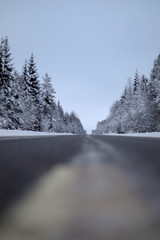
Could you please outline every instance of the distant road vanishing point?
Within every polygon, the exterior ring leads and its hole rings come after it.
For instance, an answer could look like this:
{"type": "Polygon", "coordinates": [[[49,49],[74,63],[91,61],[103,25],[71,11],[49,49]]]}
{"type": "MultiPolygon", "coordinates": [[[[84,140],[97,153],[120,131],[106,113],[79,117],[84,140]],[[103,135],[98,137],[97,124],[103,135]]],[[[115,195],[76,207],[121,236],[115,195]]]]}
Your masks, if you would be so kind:
{"type": "Polygon", "coordinates": [[[160,240],[160,143],[160,139],[139,137],[85,135],[87,136],[70,135],[72,136],[63,136],[15,138],[0,138],[0,211],[1,215],[0,228],[0,239],[7,240],[114,240],[126,240],[160,240]]]}

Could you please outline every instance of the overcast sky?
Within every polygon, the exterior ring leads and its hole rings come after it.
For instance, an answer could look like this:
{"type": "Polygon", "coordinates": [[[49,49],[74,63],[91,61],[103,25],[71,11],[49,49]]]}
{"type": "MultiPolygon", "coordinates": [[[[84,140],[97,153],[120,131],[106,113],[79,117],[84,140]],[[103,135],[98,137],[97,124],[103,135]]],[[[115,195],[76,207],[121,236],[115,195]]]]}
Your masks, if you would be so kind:
{"type": "Polygon", "coordinates": [[[16,69],[20,72],[25,59],[30,57],[33,51],[40,78],[47,72],[52,77],[53,85],[57,93],[56,96],[60,101],[65,111],[70,111],[74,110],[80,118],[85,129],[89,131],[96,127],[96,122],[102,120],[107,116],[109,109],[113,102],[119,98],[129,77],[133,78],[137,67],[140,74],[144,74],[149,77],[154,60],[160,52],[160,0],[0,0],[0,37],[8,36],[16,69]]]}

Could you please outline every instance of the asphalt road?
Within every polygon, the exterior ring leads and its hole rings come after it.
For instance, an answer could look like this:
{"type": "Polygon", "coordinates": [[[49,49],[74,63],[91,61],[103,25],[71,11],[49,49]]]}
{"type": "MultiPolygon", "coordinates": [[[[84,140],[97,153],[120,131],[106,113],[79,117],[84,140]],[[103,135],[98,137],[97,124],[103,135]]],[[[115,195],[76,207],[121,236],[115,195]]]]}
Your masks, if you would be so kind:
{"type": "Polygon", "coordinates": [[[1,214],[0,239],[7,240],[26,240],[30,239],[39,240],[49,240],[53,239],[60,240],[79,240],[134,239],[160,239],[160,139],[151,138],[116,136],[87,136],[69,136],[39,137],[19,139],[0,139],[0,210],[1,214]]]}
{"type": "Polygon", "coordinates": [[[81,151],[83,140],[84,137],[80,136],[58,136],[54,137],[27,137],[23,138],[19,137],[1,138],[0,141],[0,213],[3,213],[10,204],[20,196],[40,177],[47,171],[52,167],[58,164],[62,164],[68,162],[72,156],[81,151]]]}

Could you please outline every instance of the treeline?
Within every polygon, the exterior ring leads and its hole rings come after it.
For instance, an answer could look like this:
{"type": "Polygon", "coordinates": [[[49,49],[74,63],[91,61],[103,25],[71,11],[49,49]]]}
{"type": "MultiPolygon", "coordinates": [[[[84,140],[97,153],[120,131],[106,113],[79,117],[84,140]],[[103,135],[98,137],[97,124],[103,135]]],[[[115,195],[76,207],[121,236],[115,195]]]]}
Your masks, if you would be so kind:
{"type": "Polygon", "coordinates": [[[64,133],[86,134],[84,130],[80,120],[74,112],[70,113],[64,111],[59,101],[56,104],[55,97],[55,91],[52,85],[50,76],[46,73],[41,82],[40,82],[33,54],[31,55],[30,59],[25,61],[21,74],[14,69],[12,56],[10,50],[8,37],[1,39],[0,48],[0,129],[16,129],[38,131],[42,131],[64,133]]]}
{"type": "Polygon", "coordinates": [[[96,130],[91,131],[93,134],[112,133],[127,133],[138,132],[142,133],[147,132],[153,132],[160,131],[160,55],[155,59],[149,80],[144,75],[140,76],[137,70],[133,81],[129,80],[127,85],[125,87],[123,93],[118,101],[114,102],[110,110],[108,117],[104,120],[97,123],[96,130]]]}

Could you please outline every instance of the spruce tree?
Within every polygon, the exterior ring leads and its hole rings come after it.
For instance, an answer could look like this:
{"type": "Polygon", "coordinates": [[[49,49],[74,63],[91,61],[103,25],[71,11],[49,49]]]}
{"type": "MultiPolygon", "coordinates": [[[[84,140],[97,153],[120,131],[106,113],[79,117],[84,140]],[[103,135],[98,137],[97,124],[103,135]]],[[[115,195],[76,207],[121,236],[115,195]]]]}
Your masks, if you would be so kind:
{"type": "Polygon", "coordinates": [[[28,63],[28,73],[26,77],[27,85],[28,98],[29,98],[32,115],[34,119],[33,120],[29,127],[29,130],[40,131],[41,129],[41,119],[40,102],[40,86],[39,79],[38,81],[39,76],[37,72],[36,63],[35,63],[33,54],[32,53],[28,63]]]}
{"type": "Polygon", "coordinates": [[[0,127],[3,128],[4,126],[4,122],[7,116],[6,117],[5,107],[5,103],[4,105],[5,98],[3,85],[4,81],[3,76],[4,73],[3,68],[4,64],[3,63],[4,60],[3,55],[3,45],[4,41],[5,40],[1,39],[0,48],[0,103],[1,101],[0,108],[0,127]]]}
{"type": "Polygon", "coordinates": [[[0,59],[1,65],[1,90],[0,88],[1,95],[0,99],[3,106],[3,113],[4,123],[1,127],[9,129],[16,129],[20,127],[22,123],[20,117],[21,108],[20,107],[17,96],[17,90],[15,86],[13,70],[14,70],[12,60],[9,44],[7,36],[5,39],[2,39],[1,44],[1,61],[0,59]]]}
{"type": "Polygon", "coordinates": [[[56,106],[55,101],[55,93],[56,93],[52,85],[51,79],[47,73],[46,73],[44,77],[43,78],[41,94],[42,98],[41,107],[42,118],[41,123],[41,127],[43,131],[53,131],[54,127],[54,122],[56,106]]]}
{"type": "Polygon", "coordinates": [[[22,114],[21,116],[23,121],[23,125],[22,129],[25,130],[33,130],[34,124],[36,120],[35,119],[34,110],[35,108],[32,102],[32,98],[30,92],[30,88],[28,74],[28,64],[26,59],[25,62],[22,68],[22,73],[19,79],[19,83],[20,91],[19,96],[20,94],[20,101],[22,108],[22,114]]]}
{"type": "Polygon", "coordinates": [[[138,70],[136,70],[134,81],[134,93],[136,94],[137,91],[139,86],[139,77],[138,70]]]}
{"type": "Polygon", "coordinates": [[[30,88],[29,87],[29,91],[35,102],[38,102],[39,100],[39,96],[40,88],[39,79],[38,81],[39,76],[37,72],[36,63],[35,63],[33,54],[32,53],[28,63],[28,84],[30,88]]]}
{"type": "Polygon", "coordinates": [[[3,60],[3,39],[1,39],[0,48],[0,86],[4,85],[3,84],[3,64],[4,66],[3,62],[4,58],[3,60]]]}
{"type": "Polygon", "coordinates": [[[65,112],[64,116],[65,130],[66,133],[71,133],[71,123],[70,114],[67,112],[65,112]]]}
{"type": "Polygon", "coordinates": [[[70,132],[74,134],[84,135],[86,133],[84,129],[83,128],[82,124],[80,120],[77,116],[73,110],[70,115],[70,123],[71,127],[70,132]]]}
{"type": "Polygon", "coordinates": [[[148,88],[148,96],[150,100],[151,118],[151,131],[160,131],[160,56],[159,54],[157,58],[154,62],[154,65],[151,72],[151,76],[148,88]]]}
{"type": "Polygon", "coordinates": [[[64,112],[62,107],[60,103],[60,101],[58,101],[57,106],[57,115],[56,128],[56,132],[60,132],[61,133],[65,132],[66,128],[65,130],[65,121],[64,112]]]}

